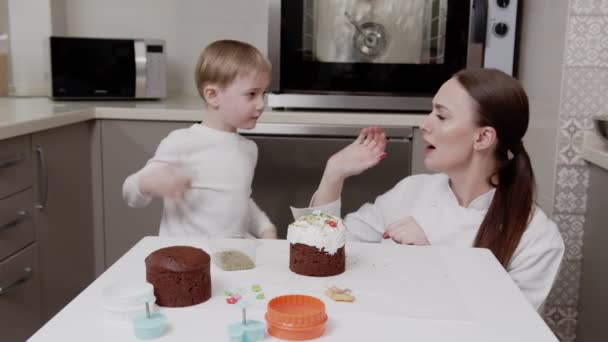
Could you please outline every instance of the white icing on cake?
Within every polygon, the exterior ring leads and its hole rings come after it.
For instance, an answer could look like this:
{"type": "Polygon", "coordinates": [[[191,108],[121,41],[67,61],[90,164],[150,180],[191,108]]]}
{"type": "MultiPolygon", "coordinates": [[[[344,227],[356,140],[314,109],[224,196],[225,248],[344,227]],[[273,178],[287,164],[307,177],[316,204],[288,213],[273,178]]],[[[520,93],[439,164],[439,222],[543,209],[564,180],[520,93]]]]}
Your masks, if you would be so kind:
{"type": "Polygon", "coordinates": [[[341,219],[332,215],[322,213],[316,210],[313,214],[301,216],[294,222],[288,226],[287,240],[293,244],[299,243],[313,246],[330,254],[335,254],[337,250],[345,245],[345,233],[346,229],[341,219]]]}

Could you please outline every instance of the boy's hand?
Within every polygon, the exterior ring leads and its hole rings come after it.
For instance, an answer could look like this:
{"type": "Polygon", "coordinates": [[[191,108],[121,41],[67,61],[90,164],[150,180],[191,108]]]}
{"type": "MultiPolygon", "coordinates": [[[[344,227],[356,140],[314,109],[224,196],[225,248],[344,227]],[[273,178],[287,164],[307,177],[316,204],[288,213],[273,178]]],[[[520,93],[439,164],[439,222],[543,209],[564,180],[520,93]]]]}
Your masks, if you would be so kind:
{"type": "Polygon", "coordinates": [[[183,199],[185,192],[191,188],[191,177],[187,176],[176,167],[170,163],[158,162],[153,162],[147,167],[142,172],[139,179],[141,192],[152,197],[162,197],[176,199],[183,199]]]}
{"type": "Polygon", "coordinates": [[[376,126],[364,128],[360,133],[357,139],[351,144],[331,156],[327,163],[328,172],[332,172],[340,178],[346,178],[350,176],[357,175],[377,164],[386,157],[385,149],[386,145],[386,137],[384,131],[376,126]]]}
{"type": "Polygon", "coordinates": [[[421,228],[413,217],[408,216],[389,225],[386,230],[383,237],[385,238],[392,238],[396,242],[400,244],[415,245],[421,246],[430,244],[422,228],[421,228]]]}

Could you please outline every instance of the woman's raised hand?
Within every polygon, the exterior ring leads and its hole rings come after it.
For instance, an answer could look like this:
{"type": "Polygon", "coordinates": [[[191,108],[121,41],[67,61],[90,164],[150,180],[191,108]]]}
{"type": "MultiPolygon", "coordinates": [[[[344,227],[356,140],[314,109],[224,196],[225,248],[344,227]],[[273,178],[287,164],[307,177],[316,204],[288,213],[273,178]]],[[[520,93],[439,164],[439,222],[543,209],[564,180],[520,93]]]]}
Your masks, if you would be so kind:
{"type": "Polygon", "coordinates": [[[362,129],[359,135],[355,141],[330,157],[327,164],[327,168],[343,178],[359,174],[377,164],[386,157],[385,149],[386,147],[386,136],[383,130],[377,126],[374,126],[362,129]]]}

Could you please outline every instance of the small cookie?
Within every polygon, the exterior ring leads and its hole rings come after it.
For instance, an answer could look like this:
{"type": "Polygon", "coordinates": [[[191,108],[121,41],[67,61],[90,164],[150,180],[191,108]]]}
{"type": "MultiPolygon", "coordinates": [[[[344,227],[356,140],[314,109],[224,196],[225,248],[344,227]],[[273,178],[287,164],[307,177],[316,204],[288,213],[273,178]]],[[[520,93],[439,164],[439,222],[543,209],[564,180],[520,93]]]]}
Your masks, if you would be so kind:
{"type": "Polygon", "coordinates": [[[355,297],[351,295],[351,290],[349,289],[341,289],[336,287],[332,287],[330,288],[326,288],[328,289],[324,292],[326,296],[327,296],[335,301],[352,302],[355,300],[355,297]]]}

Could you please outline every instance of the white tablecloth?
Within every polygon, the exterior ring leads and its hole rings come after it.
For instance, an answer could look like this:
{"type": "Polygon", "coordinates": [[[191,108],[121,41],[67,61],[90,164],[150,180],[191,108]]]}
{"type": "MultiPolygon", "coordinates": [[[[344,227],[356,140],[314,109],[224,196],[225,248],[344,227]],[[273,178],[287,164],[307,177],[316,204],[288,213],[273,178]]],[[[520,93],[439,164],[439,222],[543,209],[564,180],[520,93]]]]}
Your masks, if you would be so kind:
{"type": "MultiPolygon", "coordinates": [[[[207,302],[187,308],[160,308],[166,314],[169,327],[168,332],[156,341],[227,341],[225,327],[240,320],[241,314],[238,306],[226,304],[224,290],[248,289],[254,284],[260,284],[266,296],[264,300],[250,299],[251,307],[248,311],[248,318],[263,321],[267,303],[273,297],[286,294],[306,294],[318,297],[324,301],[329,319],[322,341],[468,341],[558,341],[490,252],[484,249],[401,246],[389,244],[348,243],[346,247],[346,271],[339,276],[320,278],[300,276],[289,271],[289,244],[284,240],[261,240],[262,244],[258,250],[257,266],[250,270],[227,272],[217,268],[212,262],[212,297],[207,302]],[[335,302],[324,296],[323,292],[328,285],[351,289],[356,298],[354,303],[335,302]]],[[[131,324],[107,320],[99,304],[101,291],[106,286],[117,281],[145,281],[145,257],[156,249],[174,245],[189,245],[208,249],[207,241],[202,239],[177,239],[145,237],[32,337],[30,341],[130,341],[135,339],[131,324]]],[[[265,340],[277,340],[268,335],[265,340]]]]}

